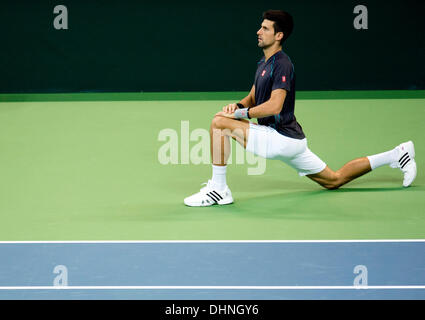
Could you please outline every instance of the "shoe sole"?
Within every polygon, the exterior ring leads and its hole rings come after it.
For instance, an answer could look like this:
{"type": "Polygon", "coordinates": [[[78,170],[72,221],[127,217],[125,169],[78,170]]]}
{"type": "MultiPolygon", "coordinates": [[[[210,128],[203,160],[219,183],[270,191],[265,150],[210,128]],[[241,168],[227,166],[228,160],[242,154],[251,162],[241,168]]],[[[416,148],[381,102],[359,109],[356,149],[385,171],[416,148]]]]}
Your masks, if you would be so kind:
{"type": "Polygon", "coordinates": [[[230,204],[234,202],[233,199],[233,198],[230,200],[224,201],[222,200],[216,203],[219,205],[225,205],[230,204]]]}
{"type": "Polygon", "coordinates": [[[410,183],[406,185],[403,182],[403,186],[407,188],[408,187],[413,183],[417,175],[417,168],[415,160],[413,158],[411,166],[413,165],[414,167],[414,173],[415,171],[413,178],[410,183]]]}
{"type": "Polygon", "coordinates": [[[403,186],[405,187],[409,187],[412,184],[415,179],[417,175],[417,169],[415,159],[414,161],[415,155],[415,150],[413,141],[407,141],[405,147],[406,147],[405,151],[408,152],[412,162],[410,165],[413,165],[415,169],[414,168],[415,172],[413,179],[410,183],[406,185],[403,182],[403,186]]]}
{"type": "Polygon", "coordinates": [[[232,204],[234,202],[232,198],[231,200],[221,201],[208,205],[192,205],[188,204],[185,202],[183,203],[187,206],[192,207],[209,207],[215,205],[225,205],[232,204]]]}

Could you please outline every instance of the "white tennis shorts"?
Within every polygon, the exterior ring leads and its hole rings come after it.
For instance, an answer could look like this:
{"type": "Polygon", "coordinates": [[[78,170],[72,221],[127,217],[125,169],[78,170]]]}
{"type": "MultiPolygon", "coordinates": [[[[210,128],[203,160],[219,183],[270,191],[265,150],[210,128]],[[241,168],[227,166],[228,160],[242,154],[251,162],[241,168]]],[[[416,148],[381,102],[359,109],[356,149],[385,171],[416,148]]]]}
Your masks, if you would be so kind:
{"type": "Polygon", "coordinates": [[[250,123],[247,145],[246,150],[264,158],[270,159],[281,160],[296,170],[300,176],[318,173],[325,169],[326,163],[324,162],[308,148],[306,138],[300,140],[284,136],[271,127],[250,123]]]}

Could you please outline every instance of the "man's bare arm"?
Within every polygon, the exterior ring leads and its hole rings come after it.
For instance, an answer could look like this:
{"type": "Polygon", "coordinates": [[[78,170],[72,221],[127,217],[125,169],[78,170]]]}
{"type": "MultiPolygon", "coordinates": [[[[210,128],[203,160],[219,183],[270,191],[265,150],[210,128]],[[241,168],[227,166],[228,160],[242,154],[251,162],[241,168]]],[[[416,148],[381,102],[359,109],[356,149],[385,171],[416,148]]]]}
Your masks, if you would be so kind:
{"type": "MultiPolygon", "coordinates": [[[[240,104],[245,105],[243,106],[247,108],[249,107],[253,107],[255,104],[255,85],[253,85],[248,95],[239,102],[240,104]]],[[[223,107],[223,112],[230,113],[234,113],[235,110],[238,109],[236,102],[223,107]]]]}
{"type": "MultiPolygon", "coordinates": [[[[283,107],[284,101],[286,97],[287,91],[283,89],[276,89],[272,91],[270,99],[260,105],[253,107],[249,108],[249,118],[261,118],[269,116],[276,115],[280,113],[283,107]]],[[[239,108],[235,104],[224,107],[225,108],[229,107],[230,111],[223,110],[215,115],[223,116],[231,118],[235,118],[235,114],[243,109],[236,110],[239,108]]],[[[241,118],[239,114],[236,118],[241,118]]],[[[245,108],[245,115],[247,108],[245,108]]]]}
{"type": "Polygon", "coordinates": [[[261,118],[273,115],[276,115],[280,113],[282,109],[284,101],[286,97],[287,91],[283,89],[276,89],[272,91],[271,96],[269,100],[257,106],[253,107],[249,110],[249,114],[250,118],[261,118]]]}
{"type": "Polygon", "coordinates": [[[238,103],[240,103],[246,107],[246,108],[250,107],[254,107],[255,103],[255,85],[253,85],[248,95],[249,96],[247,96],[238,103]]]}

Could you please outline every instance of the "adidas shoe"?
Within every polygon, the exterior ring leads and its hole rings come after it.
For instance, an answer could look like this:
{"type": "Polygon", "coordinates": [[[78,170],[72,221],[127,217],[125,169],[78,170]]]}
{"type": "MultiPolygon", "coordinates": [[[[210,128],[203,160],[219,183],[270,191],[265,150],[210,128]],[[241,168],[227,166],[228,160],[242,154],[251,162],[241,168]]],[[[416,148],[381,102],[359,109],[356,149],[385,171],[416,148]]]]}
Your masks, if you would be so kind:
{"type": "Polygon", "coordinates": [[[211,179],[209,180],[205,187],[204,187],[197,193],[184,199],[185,205],[190,206],[211,206],[215,204],[222,205],[233,203],[232,195],[230,189],[226,186],[225,190],[219,190],[212,187],[211,179]]]}
{"type": "Polygon", "coordinates": [[[390,167],[395,168],[399,168],[404,174],[403,186],[406,187],[410,186],[416,177],[417,171],[416,163],[414,159],[415,155],[414,145],[412,141],[407,142],[403,143],[396,147],[399,152],[399,159],[390,164],[390,167]]]}

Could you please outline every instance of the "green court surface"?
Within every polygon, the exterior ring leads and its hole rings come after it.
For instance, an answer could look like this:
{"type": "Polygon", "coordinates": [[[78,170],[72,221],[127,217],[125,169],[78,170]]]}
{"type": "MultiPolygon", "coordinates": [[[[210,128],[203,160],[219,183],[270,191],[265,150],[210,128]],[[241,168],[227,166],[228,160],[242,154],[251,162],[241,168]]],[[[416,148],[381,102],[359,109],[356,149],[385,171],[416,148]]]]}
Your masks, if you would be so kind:
{"type": "Polygon", "coordinates": [[[235,204],[205,208],[189,208],[182,203],[185,197],[198,191],[211,175],[211,166],[207,163],[193,163],[205,157],[209,160],[208,144],[202,143],[213,115],[224,105],[239,99],[244,95],[195,97],[184,98],[183,94],[170,97],[163,93],[163,98],[133,99],[114,94],[97,94],[97,98],[89,99],[90,94],[53,96],[27,98],[23,95],[3,96],[0,103],[0,240],[221,240],[354,239],[425,239],[425,177],[422,170],[425,166],[425,98],[423,92],[403,99],[403,95],[389,92],[375,97],[369,93],[350,95],[322,96],[318,94],[305,95],[296,101],[296,115],[306,134],[310,149],[318,155],[333,169],[337,169],[351,159],[386,151],[405,141],[412,140],[415,144],[418,175],[411,188],[403,188],[401,170],[382,167],[336,190],[326,190],[305,177],[299,177],[295,170],[278,161],[266,160],[264,174],[250,175],[247,170],[258,167],[260,162],[237,161],[237,147],[233,145],[232,163],[228,167],[227,181],[235,199],[235,204]],[[178,163],[161,164],[159,158],[170,156],[178,151],[178,163]],[[176,148],[163,153],[173,140],[178,144],[176,148]]]}

